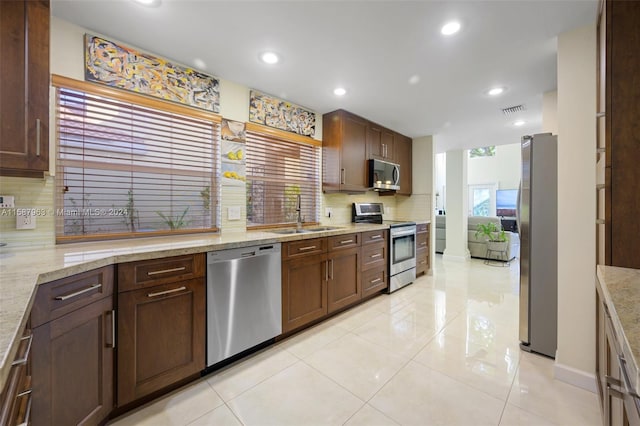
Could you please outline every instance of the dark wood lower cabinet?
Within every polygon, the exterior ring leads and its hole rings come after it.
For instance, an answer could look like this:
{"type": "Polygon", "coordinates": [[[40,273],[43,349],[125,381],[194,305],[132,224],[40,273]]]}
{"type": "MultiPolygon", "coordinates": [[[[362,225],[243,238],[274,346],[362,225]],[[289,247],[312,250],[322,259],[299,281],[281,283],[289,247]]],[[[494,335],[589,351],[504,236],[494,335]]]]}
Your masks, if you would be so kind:
{"type": "Polygon", "coordinates": [[[204,277],[125,292],[118,294],[118,383],[117,402],[120,407],[196,374],[205,368],[205,338],[206,309],[205,282],[204,277]]]}
{"type": "Polygon", "coordinates": [[[328,266],[326,254],[321,254],[282,261],[282,301],[283,333],[293,330],[325,316],[328,311],[327,301],[328,281],[328,266]]]}
{"type": "Polygon", "coordinates": [[[364,298],[373,294],[378,293],[384,290],[388,287],[387,281],[387,275],[386,268],[375,268],[377,269],[372,269],[362,272],[361,283],[362,281],[362,297],[364,298]]]}
{"type": "Polygon", "coordinates": [[[328,285],[328,313],[333,312],[361,300],[362,290],[360,271],[360,256],[361,250],[359,246],[354,248],[344,249],[330,253],[328,259],[329,276],[328,285]]]}
{"type": "Polygon", "coordinates": [[[113,408],[114,325],[113,297],[107,297],[33,329],[32,370],[33,396],[32,425],[94,425],[104,421],[113,408]]]}

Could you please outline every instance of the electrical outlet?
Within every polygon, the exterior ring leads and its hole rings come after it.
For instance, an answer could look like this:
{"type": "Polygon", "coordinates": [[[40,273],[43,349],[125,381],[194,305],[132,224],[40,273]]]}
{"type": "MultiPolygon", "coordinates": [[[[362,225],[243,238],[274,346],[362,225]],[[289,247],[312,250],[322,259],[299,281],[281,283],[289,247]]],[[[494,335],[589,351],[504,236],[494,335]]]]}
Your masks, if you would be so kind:
{"type": "Polygon", "coordinates": [[[241,207],[239,206],[234,206],[232,207],[228,207],[228,220],[232,221],[233,220],[240,220],[241,218],[241,207]]]}
{"type": "Polygon", "coordinates": [[[0,196],[0,208],[15,208],[15,201],[14,196],[0,196]]]}
{"type": "Polygon", "coordinates": [[[16,229],[20,230],[25,229],[35,229],[36,225],[36,218],[34,209],[18,209],[16,217],[16,229]]]}
{"type": "Polygon", "coordinates": [[[328,207],[326,208],[325,209],[325,216],[331,218],[333,214],[332,210],[333,209],[328,207]]]}

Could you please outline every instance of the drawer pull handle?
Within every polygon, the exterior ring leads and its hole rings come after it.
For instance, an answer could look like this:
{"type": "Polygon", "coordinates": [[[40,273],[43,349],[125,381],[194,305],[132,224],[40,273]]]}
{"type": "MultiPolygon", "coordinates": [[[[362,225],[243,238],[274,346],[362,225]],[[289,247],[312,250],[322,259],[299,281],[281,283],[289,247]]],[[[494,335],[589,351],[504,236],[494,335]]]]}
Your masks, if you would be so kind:
{"type": "Polygon", "coordinates": [[[28,395],[28,399],[26,408],[25,410],[23,422],[19,423],[18,422],[18,426],[28,426],[29,423],[30,425],[31,410],[32,406],[32,390],[30,389],[28,390],[23,392],[17,395],[17,397],[20,397],[28,395]]]}
{"type": "Polygon", "coordinates": [[[382,256],[382,254],[378,253],[377,254],[371,255],[370,258],[377,258],[382,256]]]}
{"type": "Polygon", "coordinates": [[[26,390],[17,394],[16,397],[21,397],[32,393],[32,389],[27,389],[29,390],[26,390]]]}
{"type": "Polygon", "coordinates": [[[347,240],[340,241],[340,244],[344,244],[353,243],[353,240],[351,239],[347,240]]]}
{"type": "Polygon", "coordinates": [[[181,266],[183,267],[178,267],[164,270],[154,271],[147,272],[147,275],[150,276],[167,273],[174,272],[182,271],[186,269],[186,266],[181,266]]]}
{"type": "Polygon", "coordinates": [[[175,289],[163,291],[162,292],[150,293],[147,296],[150,298],[165,295],[174,293],[186,290],[186,287],[184,286],[180,287],[175,289]]]}
{"type": "Polygon", "coordinates": [[[314,246],[312,246],[302,247],[297,250],[301,251],[305,251],[312,250],[316,248],[315,244],[314,246]]]}
{"type": "Polygon", "coordinates": [[[41,121],[38,117],[38,119],[36,119],[36,156],[40,158],[41,152],[41,147],[40,149],[41,143],[41,121]]]}
{"type": "Polygon", "coordinates": [[[632,385],[627,371],[626,360],[623,355],[618,355],[618,358],[624,382],[623,382],[625,393],[629,395],[633,398],[640,398],[640,397],[635,391],[632,385]]]}
{"type": "Polygon", "coordinates": [[[425,242],[421,242],[420,244],[421,246],[425,246],[428,244],[425,242]]]}
{"type": "Polygon", "coordinates": [[[81,290],[65,295],[55,297],[55,300],[64,301],[78,296],[93,290],[98,289],[102,287],[102,284],[98,283],[90,286],[81,290]]]}
{"type": "Polygon", "coordinates": [[[107,347],[115,349],[116,345],[116,327],[115,314],[115,310],[110,310],[112,311],[108,311],[105,313],[111,316],[111,341],[107,343],[106,342],[107,347]]]}
{"type": "Polygon", "coordinates": [[[382,280],[381,278],[377,278],[375,279],[370,281],[370,284],[375,284],[373,283],[381,282],[382,280]]]}
{"type": "Polygon", "coordinates": [[[370,239],[379,239],[383,238],[382,235],[374,235],[370,236],[370,239]]]}
{"type": "Polygon", "coordinates": [[[426,260],[423,260],[418,263],[420,264],[426,264],[427,263],[426,260]]]}
{"type": "Polygon", "coordinates": [[[26,340],[28,339],[29,341],[24,355],[22,358],[14,360],[12,364],[12,366],[22,365],[26,364],[30,356],[30,354],[33,338],[33,334],[28,335],[30,336],[26,336],[20,339],[21,342],[26,340]]]}

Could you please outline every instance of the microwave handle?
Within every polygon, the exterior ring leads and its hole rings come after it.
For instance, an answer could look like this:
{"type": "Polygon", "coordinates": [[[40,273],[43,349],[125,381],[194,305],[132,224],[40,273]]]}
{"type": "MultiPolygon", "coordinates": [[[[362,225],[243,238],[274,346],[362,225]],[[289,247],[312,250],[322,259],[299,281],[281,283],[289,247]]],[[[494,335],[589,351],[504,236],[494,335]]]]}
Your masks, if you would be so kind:
{"type": "Polygon", "coordinates": [[[395,165],[394,164],[392,175],[392,178],[395,186],[399,184],[400,176],[399,166],[395,165]]]}

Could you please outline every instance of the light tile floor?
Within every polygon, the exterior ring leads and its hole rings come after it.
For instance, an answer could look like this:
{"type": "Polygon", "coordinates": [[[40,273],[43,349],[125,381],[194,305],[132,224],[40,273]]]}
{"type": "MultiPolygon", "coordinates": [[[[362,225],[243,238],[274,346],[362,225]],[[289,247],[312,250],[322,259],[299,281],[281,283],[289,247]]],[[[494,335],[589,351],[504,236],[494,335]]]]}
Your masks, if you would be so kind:
{"type": "Polygon", "coordinates": [[[518,262],[507,268],[488,266],[478,259],[465,263],[443,261],[438,254],[433,276],[421,277],[411,285],[391,295],[381,296],[174,392],[115,421],[117,425],[386,425],[601,425],[599,404],[595,394],[553,379],[553,360],[523,352],[518,347],[518,262]]]}

